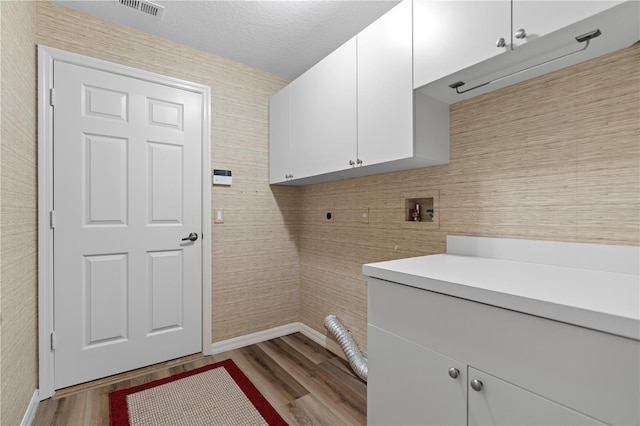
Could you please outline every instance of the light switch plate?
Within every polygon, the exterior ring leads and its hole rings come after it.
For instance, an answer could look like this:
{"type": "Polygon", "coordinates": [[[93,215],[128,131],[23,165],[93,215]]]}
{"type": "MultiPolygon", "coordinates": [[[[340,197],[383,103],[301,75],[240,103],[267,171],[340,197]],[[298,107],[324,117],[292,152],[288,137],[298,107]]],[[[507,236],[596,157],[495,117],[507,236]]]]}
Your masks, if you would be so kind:
{"type": "Polygon", "coordinates": [[[214,213],[214,223],[224,223],[224,217],[223,210],[219,209],[221,210],[215,210],[214,213]]]}
{"type": "Polygon", "coordinates": [[[360,223],[364,224],[368,224],[369,222],[369,208],[365,208],[367,209],[362,209],[360,213],[360,223]]]}

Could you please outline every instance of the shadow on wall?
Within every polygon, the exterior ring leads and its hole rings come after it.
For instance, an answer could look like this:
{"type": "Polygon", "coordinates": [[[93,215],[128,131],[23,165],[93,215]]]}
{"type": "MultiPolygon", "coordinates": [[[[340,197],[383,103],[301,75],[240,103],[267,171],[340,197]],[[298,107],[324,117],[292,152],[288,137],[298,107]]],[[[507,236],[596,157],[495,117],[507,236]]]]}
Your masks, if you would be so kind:
{"type": "Polygon", "coordinates": [[[282,218],[285,227],[288,233],[295,245],[297,252],[299,249],[300,219],[301,206],[300,208],[300,188],[287,186],[270,185],[270,189],[282,218]]]}

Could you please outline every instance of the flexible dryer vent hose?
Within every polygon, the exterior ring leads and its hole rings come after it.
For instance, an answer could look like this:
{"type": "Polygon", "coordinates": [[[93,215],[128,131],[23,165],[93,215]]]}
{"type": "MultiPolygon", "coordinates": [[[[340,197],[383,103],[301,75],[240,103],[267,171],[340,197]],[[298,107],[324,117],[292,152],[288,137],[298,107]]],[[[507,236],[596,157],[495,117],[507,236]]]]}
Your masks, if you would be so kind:
{"type": "Polygon", "coordinates": [[[368,369],[367,364],[367,360],[364,354],[359,349],[356,343],[347,329],[342,324],[335,315],[329,315],[325,318],[324,323],[325,327],[328,331],[336,340],[343,351],[351,367],[358,377],[359,377],[366,382],[368,369]]]}

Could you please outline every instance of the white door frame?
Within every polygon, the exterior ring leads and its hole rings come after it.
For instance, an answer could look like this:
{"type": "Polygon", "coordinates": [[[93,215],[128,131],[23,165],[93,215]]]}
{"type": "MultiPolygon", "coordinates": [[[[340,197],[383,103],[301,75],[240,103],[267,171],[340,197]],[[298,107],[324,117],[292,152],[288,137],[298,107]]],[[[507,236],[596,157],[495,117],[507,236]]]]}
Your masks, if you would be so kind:
{"type": "Polygon", "coordinates": [[[211,276],[211,190],[209,172],[211,165],[211,116],[210,112],[211,88],[207,86],[186,81],[48,47],[39,45],[38,50],[38,237],[38,261],[39,365],[39,396],[41,401],[54,395],[54,361],[51,338],[53,325],[53,233],[50,214],[53,204],[53,110],[50,104],[50,89],[53,85],[53,64],[55,60],[104,71],[193,92],[202,94],[202,121],[203,125],[202,138],[202,241],[202,351],[205,356],[212,353],[211,336],[212,327],[211,276]]]}

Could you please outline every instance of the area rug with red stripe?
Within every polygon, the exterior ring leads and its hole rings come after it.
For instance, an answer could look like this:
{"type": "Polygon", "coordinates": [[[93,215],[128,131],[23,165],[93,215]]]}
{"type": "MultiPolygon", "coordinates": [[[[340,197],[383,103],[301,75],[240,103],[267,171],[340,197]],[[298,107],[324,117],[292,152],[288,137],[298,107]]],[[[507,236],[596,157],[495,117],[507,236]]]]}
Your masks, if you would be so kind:
{"type": "Polygon", "coordinates": [[[130,388],[113,392],[109,396],[110,426],[173,425],[257,425],[284,426],[288,425],[231,359],[130,388]]]}

